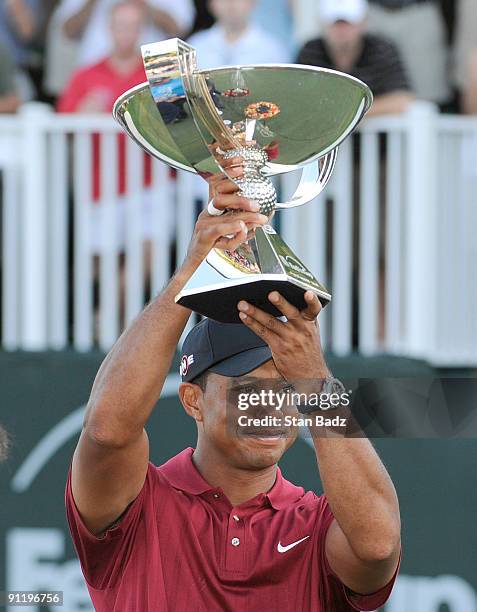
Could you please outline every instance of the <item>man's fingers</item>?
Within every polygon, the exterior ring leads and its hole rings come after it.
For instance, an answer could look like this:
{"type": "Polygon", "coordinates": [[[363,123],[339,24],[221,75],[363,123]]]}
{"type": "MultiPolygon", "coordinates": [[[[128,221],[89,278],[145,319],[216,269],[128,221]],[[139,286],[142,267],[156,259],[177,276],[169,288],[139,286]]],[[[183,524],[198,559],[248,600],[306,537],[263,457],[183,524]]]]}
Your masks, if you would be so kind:
{"type": "Polygon", "coordinates": [[[227,174],[221,173],[214,175],[212,179],[209,179],[209,184],[211,181],[213,185],[216,192],[233,192],[233,190],[237,191],[239,187],[234,181],[234,179],[238,179],[242,177],[244,173],[244,170],[242,166],[227,169],[227,174]]]}
{"type": "MultiPolygon", "coordinates": [[[[210,216],[207,211],[203,211],[200,216],[196,225],[196,229],[200,241],[211,244],[211,248],[217,242],[215,241],[225,238],[235,237],[239,232],[245,231],[245,238],[238,243],[245,242],[250,228],[266,224],[268,220],[266,216],[256,213],[240,211],[238,212],[229,212],[220,216],[210,216]]],[[[219,248],[230,248],[228,243],[222,242],[219,248]]]]}
{"type": "Polygon", "coordinates": [[[240,319],[250,325],[255,332],[255,325],[259,327],[261,331],[261,335],[269,333],[275,336],[282,336],[287,330],[287,325],[275,317],[250,304],[245,301],[240,301],[238,305],[240,319]]]}
{"type": "Polygon", "coordinates": [[[241,210],[259,213],[260,206],[255,202],[233,193],[228,194],[224,193],[218,193],[214,198],[214,205],[217,209],[222,210],[230,209],[235,210],[241,210]]]}
{"type": "Polygon", "coordinates": [[[210,226],[207,231],[217,240],[224,237],[230,236],[234,236],[238,233],[243,231],[248,232],[246,222],[240,219],[232,220],[227,220],[223,217],[218,217],[219,220],[224,219],[224,221],[210,226]]]}
{"type": "Polygon", "coordinates": [[[215,188],[216,195],[221,194],[234,194],[240,190],[239,186],[229,179],[218,182],[215,188]]]}
{"type": "Polygon", "coordinates": [[[215,245],[215,247],[221,249],[231,251],[235,251],[241,244],[245,243],[248,239],[248,233],[245,225],[245,229],[241,228],[241,230],[236,234],[230,237],[223,237],[219,239],[215,245]]]}
{"type": "Polygon", "coordinates": [[[257,225],[263,226],[268,222],[268,218],[266,216],[256,212],[251,212],[239,210],[232,212],[232,211],[227,213],[221,217],[224,222],[234,221],[239,220],[244,221],[248,226],[257,225]]]}
{"type": "Polygon", "coordinates": [[[239,156],[236,156],[229,159],[221,158],[220,163],[221,167],[224,169],[228,169],[232,167],[238,166],[242,166],[244,162],[243,158],[239,156]]]}
{"type": "Polygon", "coordinates": [[[275,332],[271,330],[252,317],[241,311],[239,314],[241,321],[246,325],[268,344],[271,348],[278,336],[275,332]]]}
{"type": "Polygon", "coordinates": [[[304,296],[307,306],[301,313],[301,316],[306,320],[312,321],[316,320],[322,309],[321,303],[316,295],[311,291],[307,291],[304,296]]]}
{"type": "Polygon", "coordinates": [[[226,168],[227,173],[222,175],[224,179],[224,181],[227,180],[231,183],[230,179],[234,179],[242,177],[244,174],[244,170],[243,165],[237,165],[239,166],[234,166],[226,168]]]}
{"type": "Polygon", "coordinates": [[[275,291],[270,293],[268,297],[271,303],[280,310],[281,313],[290,321],[300,318],[301,314],[299,310],[294,306],[287,301],[279,292],[275,291]]]}
{"type": "MultiPolygon", "coordinates": [[[[226,182],[234,184],[230,179],[242,177],[244,173],[244,169],[241,161],[237,164],[239,165],[235,165],[226,167],[227,175],[223,172],[219,172],[209,175],[206,179],[210,187],[215,190],[220,183],[226,182]]],[[[236,159],[242,159],[240,158],[233,158],[236,159]]]]}

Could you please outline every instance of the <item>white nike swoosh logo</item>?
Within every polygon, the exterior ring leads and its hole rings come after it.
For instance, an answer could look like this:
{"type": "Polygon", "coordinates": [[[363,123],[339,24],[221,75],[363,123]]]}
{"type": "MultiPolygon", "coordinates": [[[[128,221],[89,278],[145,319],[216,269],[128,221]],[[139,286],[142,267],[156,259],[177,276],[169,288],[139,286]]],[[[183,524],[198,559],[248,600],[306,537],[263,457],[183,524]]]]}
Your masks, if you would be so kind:
{"type": "Polygon", "coordinates": [[[277,548],[278,552],[280,553],[284,553],[291,549],[311,536],[308,535],[303,538],[293,543],[286,546],[282,546],[280,542],[278,543],[277,548]]]}

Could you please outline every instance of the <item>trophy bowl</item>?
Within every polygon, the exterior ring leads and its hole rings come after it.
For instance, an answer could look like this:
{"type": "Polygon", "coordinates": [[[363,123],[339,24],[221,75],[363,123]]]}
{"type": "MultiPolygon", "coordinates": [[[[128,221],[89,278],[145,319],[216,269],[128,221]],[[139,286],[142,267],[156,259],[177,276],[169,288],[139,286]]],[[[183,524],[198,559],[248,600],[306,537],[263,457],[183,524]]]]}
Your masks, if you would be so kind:
{"type": "MultiPolygon", "coordinates": [[[[244,176],[234,180],[243,196],[259,202],[261,212],[271,219],[276,210],[303,205],[315,199],[324,189],[332,174],[339,145],[352,133],[372,104],[371,90],[358,79],[332,70],[300,65],[268,65],[234,66],[205,70],[197,70],[195,50],[178,38],[142,46],[147,81],[124,93],[116,102],[113,115],[130,137],[148,153],[175,168],[195,173],[206,179],[217,172],[226,172],[222,164],[229,157],[240,156],[244,159],[244,176]],[[302,168],[302,177],[295,193],[288,202],[280,203],[270,177],[302,168]]],[[[311,289],[325,306],[332,296],[289,248],[271,226],[257,229],[254,237],[232,253],[214,248],[175,300],[202,314],[224,322],[240,322],[236,307],[238,300],[245,299],[276,316],[280,314],[267,299],[269,291],[277,290],[299,308],[305,308],[304,293],[311,289]]]]}

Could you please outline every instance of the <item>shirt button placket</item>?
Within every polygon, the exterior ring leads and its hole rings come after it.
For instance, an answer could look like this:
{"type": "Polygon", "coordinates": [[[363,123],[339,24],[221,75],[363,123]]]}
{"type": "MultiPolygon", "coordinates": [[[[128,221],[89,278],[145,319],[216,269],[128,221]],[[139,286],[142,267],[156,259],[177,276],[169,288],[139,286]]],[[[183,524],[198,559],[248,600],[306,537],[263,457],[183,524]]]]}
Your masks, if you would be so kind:
{"type": "Polygon", "coordinates": [[[244,520],[237,513],[232,511],[229,516],[228,526],[227,543],[226,568],[228,570],[236,572],[241,572],[245,571],[245,527],[244,520]]]}

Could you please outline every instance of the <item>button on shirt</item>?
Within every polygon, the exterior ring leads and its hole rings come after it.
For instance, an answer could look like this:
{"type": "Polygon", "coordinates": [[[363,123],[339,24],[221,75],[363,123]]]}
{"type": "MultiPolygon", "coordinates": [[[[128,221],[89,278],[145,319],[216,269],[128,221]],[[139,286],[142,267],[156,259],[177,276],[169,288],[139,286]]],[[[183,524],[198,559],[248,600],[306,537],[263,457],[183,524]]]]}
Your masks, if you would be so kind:
{"type": "Polygon", "coordinates": [[[318,497],[287,481],[278,469],[275,483],[270,491],[234,507],[220,489],[211,487],[199,473],[192,461],[193,448],[188,448],[158,468],[149,462],[146,479],[140,494],[128,508],[120,522],[100,538],[91,534],[84,525],[74,502],[71,490],[71,471],[66,486],[67,517],[74,543],[94,606],[97,612],[205,612],[251,612],[267,610],[271,612],[351,612],[355,610],[375,610],[385,603],[390,594],[394,581],[377,593],[367,596],[351,595],[331,570],[325,555],[325,538],[333,517],[325,496],[318,497]]]}

